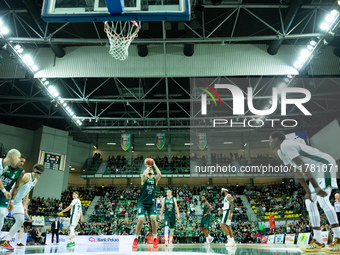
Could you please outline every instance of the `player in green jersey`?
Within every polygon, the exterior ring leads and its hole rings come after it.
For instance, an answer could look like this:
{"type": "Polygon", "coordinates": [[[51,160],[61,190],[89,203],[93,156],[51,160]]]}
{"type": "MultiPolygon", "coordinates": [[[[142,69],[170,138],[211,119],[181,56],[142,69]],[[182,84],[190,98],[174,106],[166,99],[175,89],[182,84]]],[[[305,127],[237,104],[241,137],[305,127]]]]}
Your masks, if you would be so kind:
{"type": "Polygon", "coordinates": [[[178,208],[176,199],[172,197],[172,190],[168,189],[167,192],[167,197],[163,200],[162,205],[160,217],[162,223],[162,217],[164,209],[165,211],[165,215],[164,219],[165,223],[165,233],[164,231],[165,237],[165,245],[168,246],[168,232],[170,227],[170,244],[172,244],[175,226],[176,224],[175,209],[177,214],[177,219],[181,218],[180,217],[179,210],[178,208]]]}
{"type": "Polygon", "coordinates": [[[138,237],[143,225],[145,218],[146,211],[151,219],[152,231],[154,239],[154,248],[158,248],[157,231],[156,213],[155,204],[155,193],[156,187],[158,183],[161,178],[161,173],[154,161],[152,169],[152,167],[147,167],[144,172],[141,178],[141,184],[142,186],[140,196],[138,202],[138,222],[136,228],[136,236],[133,244],[133,248],[136,249],[138,244],[138,237]],[[154,175],[153,167],[156,170],[157,175],[155,177],[154,175]]]}
{"type": "MultiPolygon", "coordinates": [[[[3,226],[5,217],[7,216],[8,212],[12,210],[15,196],[18,190],[18,184],[17,180],[21,180],[25,172],[22,167],[25,161],[24,157],[21,158],[21,154],[17,149],[12,149],[7,153],[6,158],[0,158],[0,188],[2,192],[0,192],[0,232],[3,226]],[[15,182],[16,184],[13,189],[12,194],[10,192],[15,182]]],[[[1,246],[9,249],[13,247],[6,244],[1,246]]]]}
{"type": "Polygon", "coordinates": [[[203,207],[203,214],[201,222],[200,227],[201,232],[203,232],[206,238],[206,243],[203,245],[210,245],[210,244],[214,239],[213,237],[209,235],[208,230],[211,225],[210,215],[210,211],[213,209],[211,205],[209,203],[206,198],[207,197],[203,195],[201,198],[201,200],[203,207]]]}

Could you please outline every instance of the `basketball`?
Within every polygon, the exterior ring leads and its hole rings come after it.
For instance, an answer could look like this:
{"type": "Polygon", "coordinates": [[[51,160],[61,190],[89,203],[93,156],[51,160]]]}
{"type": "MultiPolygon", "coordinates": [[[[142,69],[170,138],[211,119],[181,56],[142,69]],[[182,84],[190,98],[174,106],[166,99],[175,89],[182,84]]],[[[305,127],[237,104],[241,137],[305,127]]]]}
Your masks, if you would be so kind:
{"type": "Polygon", "coordinates": [[[153,166],[154,160],[151,158],[146,158],[144,162],[145,166],[153,166]]]}

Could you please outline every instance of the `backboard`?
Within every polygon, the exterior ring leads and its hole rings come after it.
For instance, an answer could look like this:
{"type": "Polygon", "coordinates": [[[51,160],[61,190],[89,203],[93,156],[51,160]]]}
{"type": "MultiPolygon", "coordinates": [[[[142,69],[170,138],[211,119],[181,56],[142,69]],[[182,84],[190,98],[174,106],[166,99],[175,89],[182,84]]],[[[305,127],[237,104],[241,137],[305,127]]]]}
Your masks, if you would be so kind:
{"type": "Polygon", "coordinates": [[[190,0],[45,0],[42,9],[42,17],[45,22],[85,22],[108,21],[126,21],[130,20],[145,21],[160,21],[164,20],[169,21],[186,21],[190,19],[190,0]]]}

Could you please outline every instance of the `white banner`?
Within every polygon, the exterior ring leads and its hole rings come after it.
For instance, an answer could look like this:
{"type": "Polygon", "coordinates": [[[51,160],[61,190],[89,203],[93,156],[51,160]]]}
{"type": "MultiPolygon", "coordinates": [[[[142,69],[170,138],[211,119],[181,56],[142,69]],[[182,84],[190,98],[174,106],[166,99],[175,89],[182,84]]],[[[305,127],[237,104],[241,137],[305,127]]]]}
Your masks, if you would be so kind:
{"type": "MultiPolygon", "coordinates": [[[[131,253],[131,249],[135,235],[123,236],[88,236],[76,236],[74,240],[75,246],[71,248],[66,248],[66,242],[68,242],[68,236],[60,236],[59,242],[60,240],[59,245],[51,245],[50,243],[51,239],[51,235],[49,233],[46,240],[47,245],[44,246],[44,253],[49,254],[53,253],[54,254],[70,254],[70,252],[74,254],[84,254],[88,252],[93,253],[98,253],[98,246],[100,249],[104,249],[104,251],[109,251],[110,253],[129,254],[131,253]],[[119,242],[112,242],[108,239],[119,239],[119,242]],[[85,245],[83,244],[88,242],[89,238],[91,240],[89,244],[85,245]],[[106,238],[106,241],[101,241],[106,238]],[[61,240],[66,241],[62,243],[61,240]],[[100,240],[96,239],[99,238],[100,240]],[[97,243],[95,242],[100,241],[97,243]]],[[[16,249],[17,254],[22,254],[19,252],[25,252],[25,249],[21,250],[22,249],[16,249]]]]}
{"type": "MultiPolygon", "coordinates": [[[[20,233],[16,233],[14,237],[10,240],[11,245],[15,246],[18,242],[18,234],[20,233]]],[[[21,243],[26,246],[27,237],[27,233],[23,233],[21,240],[21,243]]],[[[1,232],[1,235],[5,237],[9,232],[1,232]]]]}
{"type": "Polygon", "coordinates": [[[277,234],[279,235],[275,235],[275,244],[283,244],[284,242],[284,234],[277,234]]]}
{"type": "Polygon", "coordinates": [[[32,221],[32,225],[44,226],[45,224],[45,218],[43,217],[39,217],[33,216],[31,217],[32,221]]]}
{"type": "Polygon", "coordinates": [[[275,239],[275,235],[269,235],[267,244],[274,244],[275,239]]]}
{"type": "MultiPolygon", "coordinates": [[[[77,245],[82,244],[116,244],[118,245],[123,244],[125,245],[130,244],[132,245],[134,239],[134,235],[125,236],[111,235],[104,235],[94,236],[82,235],[80,236],[75,236],[74,241],[77,245]]],[[[69,237],[64,235],[59,235],[59,244],[67,244],[69,241],[69,237]]],[[[52,236],[51,234],[47,234],[46,237],[46,243],[47,245],[51,244],[51,240],[52,236]]]]}
{"type": "Polygon", "coordinates": [[[321,234],[322,239],[323,243],[327,245],[328,241],[329,233],[329,231],[322,231],[321,234]]]}
{"type": "Polygon", "coordinates": [[[298,238],[297,244],[307,244],[309,243],[310,235],[312,233],[299,233],[298,238]]]}
{"type": "Polygon", "coordinates": [[[285,244],[294,244],[295,242],[296,235],[294,234],[286,234],[285,240],[285,244]]]}

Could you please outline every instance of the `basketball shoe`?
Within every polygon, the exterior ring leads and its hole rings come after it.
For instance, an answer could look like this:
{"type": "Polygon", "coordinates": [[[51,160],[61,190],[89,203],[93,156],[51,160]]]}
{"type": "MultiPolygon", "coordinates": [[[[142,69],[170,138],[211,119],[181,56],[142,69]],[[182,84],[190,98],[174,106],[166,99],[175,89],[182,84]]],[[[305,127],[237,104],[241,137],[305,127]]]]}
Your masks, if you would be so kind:
{"type": "Polygon", "coordinates": [[[14,250],[14,248],[8,243],[10,242],[8,242],[5,240],[0,242],[0,246],[1,246],[9,250],[14,250]]]}
{"type": "Polygon", "coordinates": [[[299,248],[303,251],[306,252],[314,252],[321,251],[322,248],[325,248],[325,244],[324,243],[320,243],[315,239],[314,239],[310,242],[309,246],[303,248],[299,248]]]}

